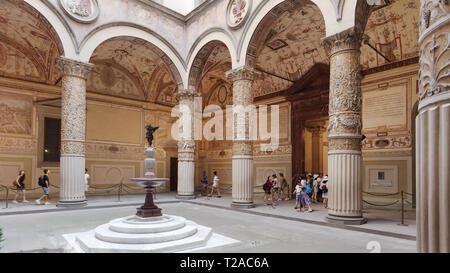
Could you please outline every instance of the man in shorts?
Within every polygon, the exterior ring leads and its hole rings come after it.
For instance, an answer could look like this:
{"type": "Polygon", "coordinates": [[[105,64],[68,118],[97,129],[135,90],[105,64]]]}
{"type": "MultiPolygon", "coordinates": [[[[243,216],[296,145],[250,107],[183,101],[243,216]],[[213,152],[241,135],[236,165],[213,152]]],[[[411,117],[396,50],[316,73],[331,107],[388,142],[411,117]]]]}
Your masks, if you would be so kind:
{"type": "Polygon", "coordinates": [[[39,186],[41,186],[44,192],[44,195],[39,198],[39,199],[35,201],[37,203],[35,204],[41,205],[43,199],[44,201],[45,199],[44,205],[48,205],[50,204],[49,199],[50,201],[49,192],[49,176],[50,172],[48,169],[44,169],[44,173],[43,175],[39,177],[39,186]]]}

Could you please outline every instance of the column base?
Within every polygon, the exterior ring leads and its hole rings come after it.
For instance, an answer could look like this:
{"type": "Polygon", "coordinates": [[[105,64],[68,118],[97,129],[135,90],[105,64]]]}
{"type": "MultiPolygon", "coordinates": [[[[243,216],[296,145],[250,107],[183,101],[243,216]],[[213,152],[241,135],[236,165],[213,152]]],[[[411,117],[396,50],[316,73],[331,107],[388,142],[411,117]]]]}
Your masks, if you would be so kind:
{"type": "Polygon", "coordinates": [[[357,217],[348,217],[342,216],[328,215],[326,218],[327,221],[331,223],[343,224],[344,225],[362,225],[368,222],[367,221],[365,218],[356,216],[357,217]]]}
{"type": "Polygon", "coordinates": [[[232,202],[230,206],[233,208],[240,209],[251,208],[255,208],[255,204],[252,202],[246,203],[232,202]]]}
{"type": "Polygon", "coordinates": [[[177,193],[176,198],[176,199],[185,200],[189,200],[196,199],[196,198],[195,194],[189,195],[178,195],[177,193]]]}
{"type": "Polygon", "coordinates": [[[59,201],[56,206],[58,207],[69,208],[83,207],[87,206],[87,200],[84,200],[80,201],[59,201]]]}

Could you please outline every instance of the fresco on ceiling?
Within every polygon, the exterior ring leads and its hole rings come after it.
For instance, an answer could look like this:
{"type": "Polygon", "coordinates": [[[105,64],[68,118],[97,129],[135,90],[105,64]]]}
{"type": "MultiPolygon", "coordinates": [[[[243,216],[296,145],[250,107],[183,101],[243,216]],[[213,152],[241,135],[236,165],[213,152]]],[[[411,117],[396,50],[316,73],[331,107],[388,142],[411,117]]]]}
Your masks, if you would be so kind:
{"type": "Polygon", "coordinates": [[[159,94],[157,100],[155,101],[166,105],[173,106],[177,104],[179,104],[175,95],[177,87],[176,86],[173,82],[171,78],[166,74],[164,74],[164,76],[159,84],[159,91],[158,89],[159,94]]]}
{"type": "MultiPolygon", "coordinates": [[[[393,62],[404,60],[418,56],[419,22],[419,1],[415,0],[391,0],[391,5],[382,9],[371,13],[364,33],[370,38],[368,42],[393,62]]],[[[367,45],[363,45],[361,49],[361,66],[363,70],[383,65],[389,63],[386,60],[367,45]]]]}
{"type": "Polygon", "coordinates": [[[133,99],[144,100],[144,95],[139,87],[135,82],[133,78],[127,71],[120,67],[115,64],[97,62],[93,62],[95,65],[88,77],[87,84],[87,91],[93,92],[133,99]]]}
{"type": "MultiPolygon", "coordinates": [[[[34,81],[38,80],[42,82],[53,83],[58,78],[54,78],[53,70],[55,58],[63,54],[62,46],[56,33],[47,20],[38,12],[23,1],[19,0],[0,0],[0,40],[3,44],[3,51],[1,48],[0,57],[5,62],[5,47],[7,51],[6,59],[11,58],[17,60],[18,64],[15,68],[9,67],[7,73],[11,76],[22,76],[29,75],[28,79],[34,81]],[[36,73],[31,73],[35,70],[38,70],[39,78],[36,78],[36,73]],[[28,58],[31,62],[22,60],[28,58]],[[9,45],[6,48],[5,44],[9,45]]],[[[0,70],[5,70],[4,66],[0,70]]],[[[0,59],[0,66],[2,62],[0,59]]]]}
{"type": "MultiPolygon", "coordinates": [[[[100,45],[94,52],[91,58],[91,62],[97,65],[103,65],[102,69],[96,67],[93,72],[90,77],[91,84],[87,87],[95,91],[107,94],[140,99],[155,102],[162,90],[166,94],[175,91],[176,87],[170,73],[172,63],[162,51],[150,43],[140,39],[129,37],[117,37],[109,40],[100,45]]],[[[175,97],[171,93],[170,96],[165,97],[163,101],[167,104],[173,104],[173,98],[168,102],[168,97],[175,97]]]]}
{"type": "Polygon", "coordinates": [[[38,81],[42,80],[43,75],[41,75],[37,69],[35,64],[26,56],[22,53],[13,47],[0,41],[0,75],[8,77],[30,80],[38,81]]]}
{"type": "Polygon", "coordinates": [[[254,82],[253,87],[254,96],[256,97],[282,91],[288,88],[313,66],[318,62],[328,63],[328,53],[320,41],[325,35],[325,27],[322,15],[318,7],[311,3],[306,3],[286,1],[274,8],[261,22],[254,35],[250,44],[248,56],[248,62],[258,70],[268,72],[266,73],[262,72],[259,78],[254,82]]]}
{"type": "Polygon", "coordinates": [[[22,96],[14,94],[0,93],[0,134],[15,134],[32,135],[32,127],[33,105],[32,99],[30,97],[22,96]]]}

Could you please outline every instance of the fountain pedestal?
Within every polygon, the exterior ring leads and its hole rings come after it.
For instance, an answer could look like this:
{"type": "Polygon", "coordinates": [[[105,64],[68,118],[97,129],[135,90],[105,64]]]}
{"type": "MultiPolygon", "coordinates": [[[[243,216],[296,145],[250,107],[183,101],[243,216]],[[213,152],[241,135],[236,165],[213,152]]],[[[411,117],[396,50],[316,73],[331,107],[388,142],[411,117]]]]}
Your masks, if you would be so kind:
{"type": "Polygon", "coordinates": [[[154,203],[153,198],[153,194],[154,188],[168,181],[168,179],[164,178],[134,178],[130,180],[139,185],[145,187],[146,191],[145,203],[141,207],[137,208],[137,212],[136,215],[143,218],[151,217],[155,217],[162,216],[161,209],[157,207],[154,203]]]}
{"type": "Polygon", "coordinates": [[[144,187],[146,190],[145,204],[138,208],[136,215],[143,218],[152,217],[157,217],[162,216],[161,209],[157,207],[154,203],[153,198],[153,192],[155,188],[167,182],[170,179],[164,178],[155,178],[154,168],[155,162],[154,155],[157,149],[153,147],[148,147],[144,149],[147,156],[145,160],[145,166],[146,170],[145,177],[141,178],[135,178],[129,179],[133,182],[140,186],[144,187]]]}

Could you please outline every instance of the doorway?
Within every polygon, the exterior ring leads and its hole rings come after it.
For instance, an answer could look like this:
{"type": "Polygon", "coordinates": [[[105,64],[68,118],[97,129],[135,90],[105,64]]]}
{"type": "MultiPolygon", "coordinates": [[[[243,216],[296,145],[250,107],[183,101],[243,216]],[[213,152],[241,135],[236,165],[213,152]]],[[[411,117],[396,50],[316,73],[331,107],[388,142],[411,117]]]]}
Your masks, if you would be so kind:
{"type": "Polygon", "coordinates": [[[172,158],[174,157],[170,158],[170,190],[171,192],[175,191],[175,192],[177,191],[178,175],[178,158],[172,158]]]}

